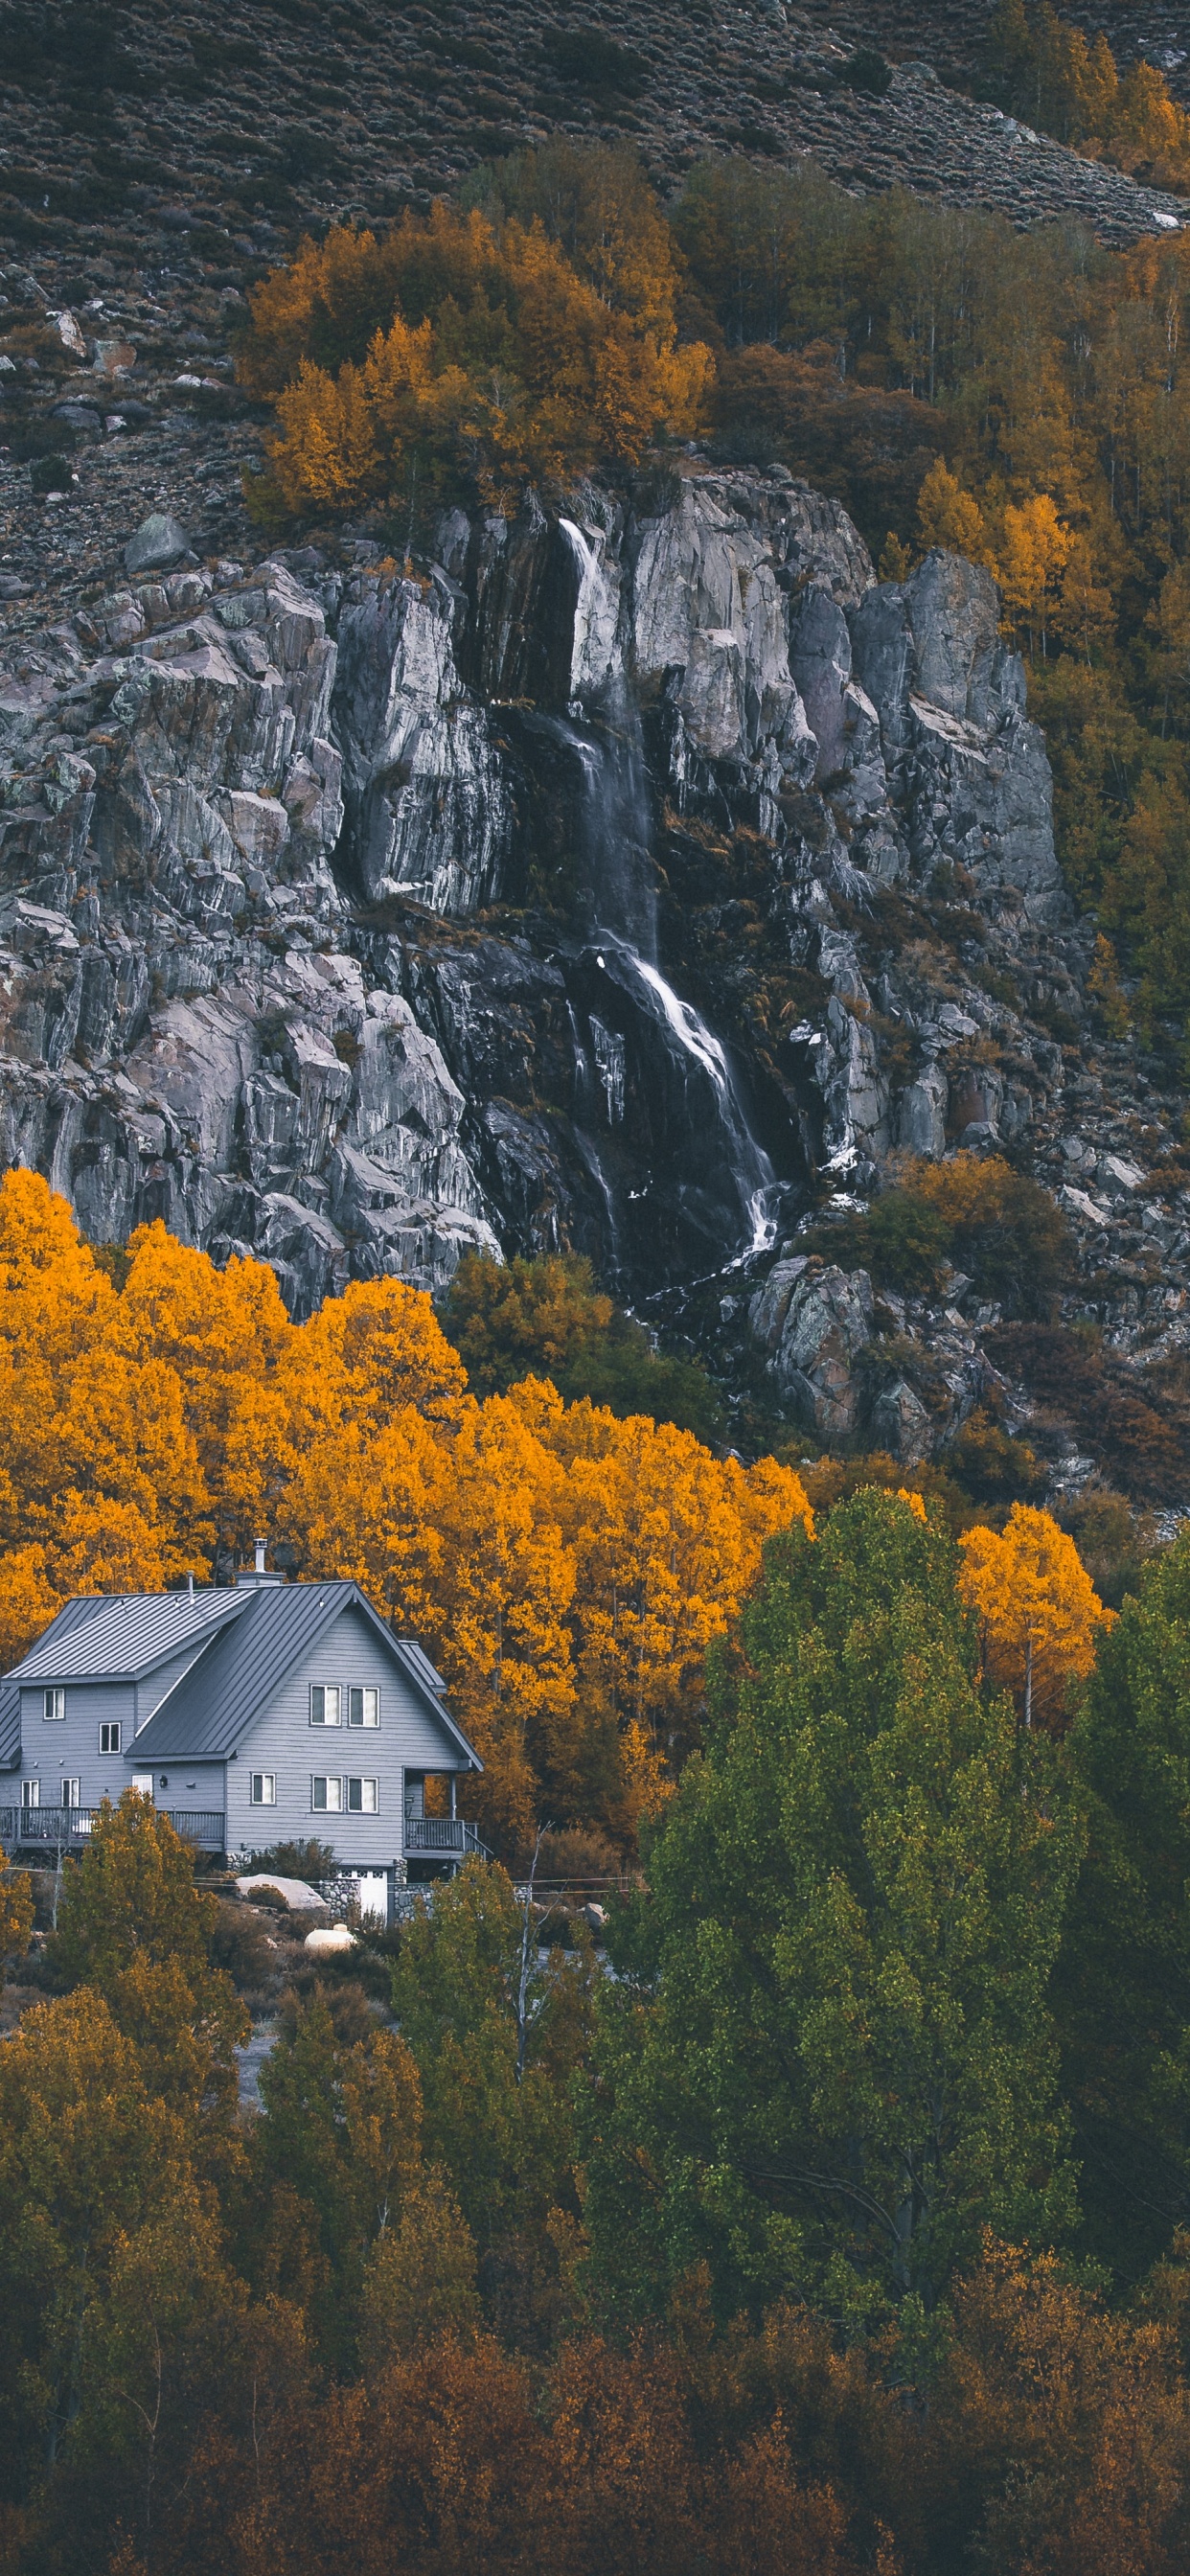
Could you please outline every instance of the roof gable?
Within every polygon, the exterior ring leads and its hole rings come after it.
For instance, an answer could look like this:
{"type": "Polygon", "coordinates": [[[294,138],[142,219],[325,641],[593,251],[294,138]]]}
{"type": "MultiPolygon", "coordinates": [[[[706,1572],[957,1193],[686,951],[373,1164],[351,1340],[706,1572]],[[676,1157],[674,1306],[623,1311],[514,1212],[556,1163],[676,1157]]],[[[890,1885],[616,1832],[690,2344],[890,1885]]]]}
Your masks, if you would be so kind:
{"type": "Polygon", "coordinates": [[[136,1759],[154,1763],[167,1759],[225,1759],[236,1749],[285,1675],[311,1651],[326,1628],[347,1608],[358,1608],[394,1665],[470,1766],[480,1771],[482,1764],[444,1702],[441,1682],[419,1648],[395,1637],[354,1581],[330,1581],[246,1591],[242,1618],[217,1633],[134,1739],[136,1759]]]}
{"type": "Polygon", "coordinates": [[[175,1593],[78,1597],[68,1602],[7,1679],[20,1684],[51,1682],[60,1684],[140,1679],[190,1645],[200,1648],[212,1635],[241,1618],[251,1595],[225,1589],[175,1593]]]}

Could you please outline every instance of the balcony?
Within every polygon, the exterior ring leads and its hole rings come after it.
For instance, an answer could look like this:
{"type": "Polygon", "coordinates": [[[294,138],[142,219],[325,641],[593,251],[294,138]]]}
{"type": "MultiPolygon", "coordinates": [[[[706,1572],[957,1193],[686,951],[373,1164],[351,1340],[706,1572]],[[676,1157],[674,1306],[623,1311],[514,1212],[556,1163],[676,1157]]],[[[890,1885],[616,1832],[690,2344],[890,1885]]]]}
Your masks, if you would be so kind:
{"type": "MultiPolygon", "coordinates": [[[[100,1811],[85,1808],[53,1806],[27,1807],[0,1807],[0,1844],[8,1849],[70,1851],[86,1842],[100,1811]]],[[[222,1851],[225,1843],[225,1818],[221,1811],[159,1811],[167,1814],[177,1833],[199,1849],[222,1851]]]]}
{"type": "Polygon", "coordinates": [[[418,1817],[406,1815],[404,1823],[404,1854],[406,1858],[461,1861],[472,1854],[486,1859],[488,1853],[474,1824],[459,1817],[418,1817]]]}

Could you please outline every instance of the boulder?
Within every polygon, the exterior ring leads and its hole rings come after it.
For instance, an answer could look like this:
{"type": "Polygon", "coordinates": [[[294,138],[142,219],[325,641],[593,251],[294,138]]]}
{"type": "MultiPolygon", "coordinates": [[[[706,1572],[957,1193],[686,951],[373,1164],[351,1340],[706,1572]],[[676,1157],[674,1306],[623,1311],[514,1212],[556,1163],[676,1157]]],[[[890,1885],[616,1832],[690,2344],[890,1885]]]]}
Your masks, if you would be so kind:
{"type": "Polygon", "coordinates": [[[177,520],[168,513],[151,513],[124,547],[124,561],[127,572],[132,576],[173,565],[190,552],[189,539],[177,520]]]}
{"type": "Polygon", "coordinates": [[[103,433],[103,417],[93,405],[75,401],[66,401],[54,406],[51,417],[77,433],[93,440],[99,440],[103,433]]]}
{"type": "Polygon", "coordinates": [[[249,1901],[257,1901],[265,1894],[278,1899],[285,1910],[297,1913],[325,1911],[323,1898],[307,1882],[270,1872],[257,1872],[237,1877],[235,1882],[238,1893],[249,1901]]]}
{"type": "Polygon", "coordinates": [[[1099,1188],[1109,1200],[1125,1200],[1145,1185],[1147,1176],[1141,1167],[1121,1156],[1105,1152],[1099,1156],[1096,1166],[1095,1176],[1099,1188]]]}

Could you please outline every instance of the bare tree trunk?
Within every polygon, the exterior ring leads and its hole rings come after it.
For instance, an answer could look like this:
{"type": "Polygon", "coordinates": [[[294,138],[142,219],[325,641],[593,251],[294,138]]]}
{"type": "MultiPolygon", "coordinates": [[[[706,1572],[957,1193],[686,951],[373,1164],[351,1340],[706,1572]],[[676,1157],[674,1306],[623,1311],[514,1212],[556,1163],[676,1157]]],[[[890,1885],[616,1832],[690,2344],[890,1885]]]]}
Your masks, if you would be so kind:
{"type": "Polygon", "coordinates": [[[516,2081],[520,2084],[524,2072],[529,2024],[527,2001],[530,1966],[530,1941],[534,1884],[542,1837],[549,1827],[543,1824],[538,1828],[530,1870],[523,1901],[521,1950],[517,2005],[517,2040],[516,2081]]]}

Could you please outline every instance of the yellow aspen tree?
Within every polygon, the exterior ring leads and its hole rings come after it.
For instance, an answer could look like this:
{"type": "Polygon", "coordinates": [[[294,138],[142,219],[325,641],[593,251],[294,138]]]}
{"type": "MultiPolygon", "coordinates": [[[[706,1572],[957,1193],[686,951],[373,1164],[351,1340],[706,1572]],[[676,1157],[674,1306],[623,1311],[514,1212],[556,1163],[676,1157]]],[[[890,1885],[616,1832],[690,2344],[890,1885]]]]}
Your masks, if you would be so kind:
{"type": "Polygon", "coordinates": [[[1023,624],[1032,636],[1039,635],[1042,658],[1046,658],[1048,627],[1058,586],[1075,542],[1072,531],[1061,521],[1053,501],[1048,494],[1037,494],[1020,505],[1005,505],[999,575],[1004,602],[1017,624],[1023,624]]]}
{"type": "Polygon", "coordinates": [[[922,545],[927,549],[938,547],[995,571],[987,527],[978,501],[962,487],[941,456],[937,458],[924,478],[918,498],[917,511],[922,545]]]}
{"type": "Polygon", "coordinates": [[[1011,1692],[1025,1727],[1055,1727],[1062,1720],[1068,1683],[1089,1673],[1094,1662],[1098,1635],[1117,1615],[1103,1606],[1070,1538],[1048,1512],[1020,1503],[1014,1505],[1002,1534],[977,1524],[960,1539],[959,1595],[978,1619],[985,1668],[997,1685],[1011,1692]]]}

